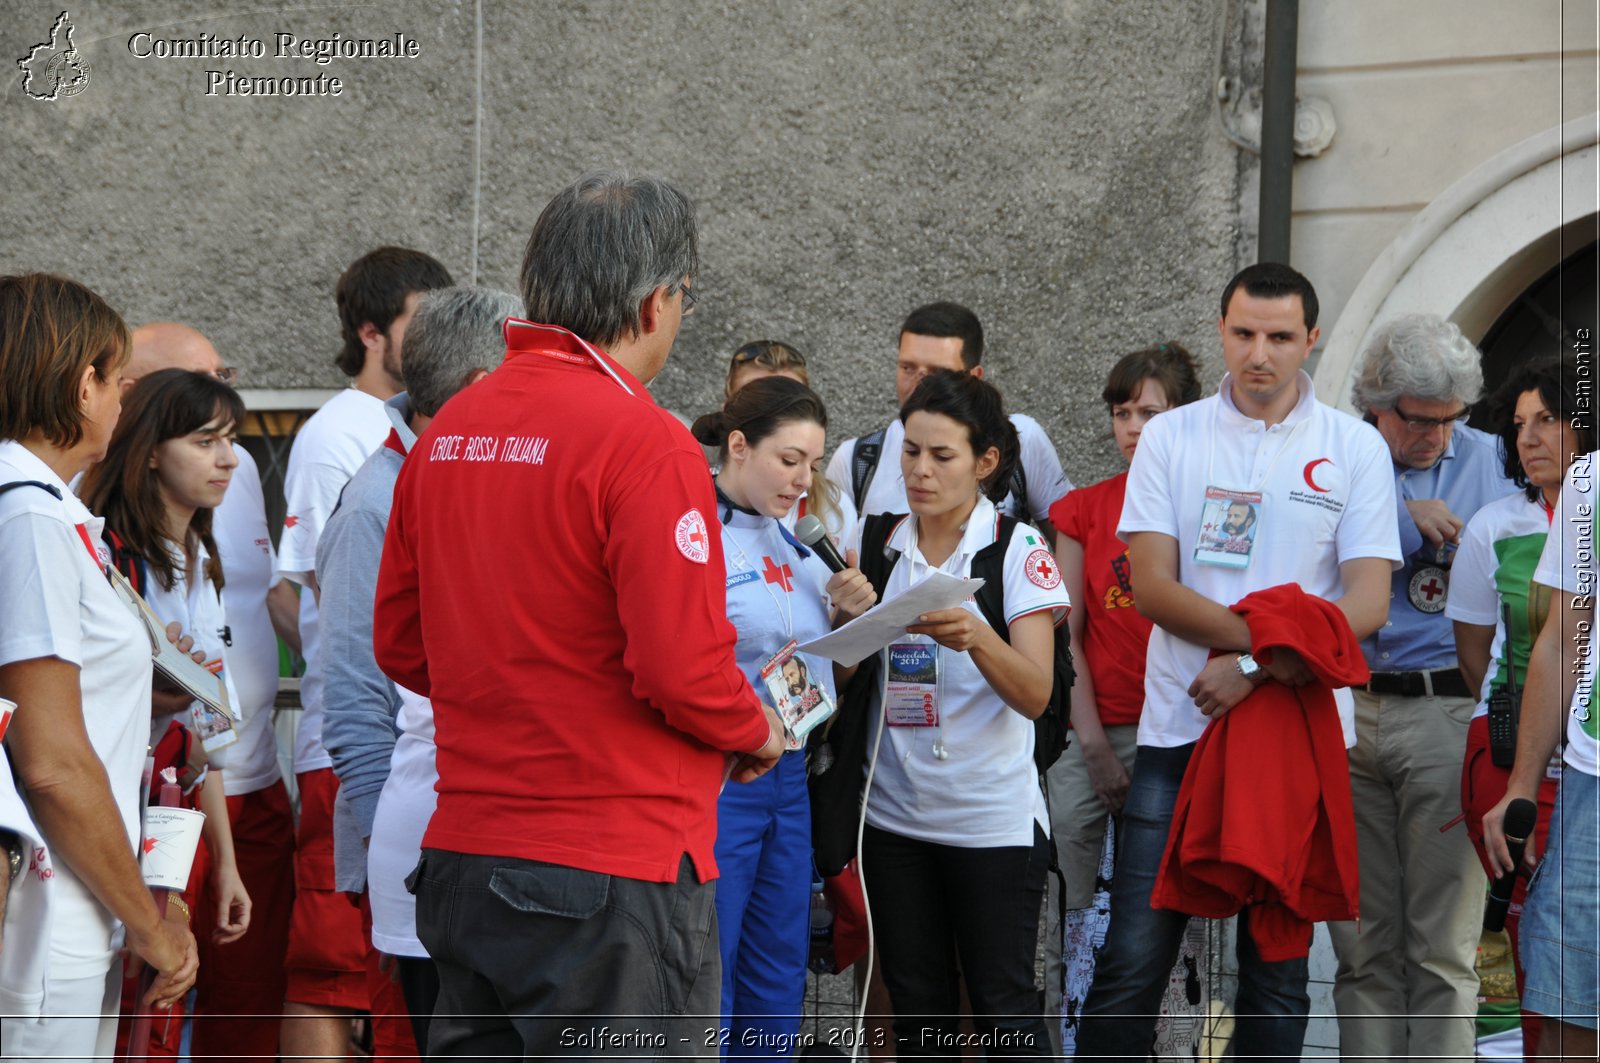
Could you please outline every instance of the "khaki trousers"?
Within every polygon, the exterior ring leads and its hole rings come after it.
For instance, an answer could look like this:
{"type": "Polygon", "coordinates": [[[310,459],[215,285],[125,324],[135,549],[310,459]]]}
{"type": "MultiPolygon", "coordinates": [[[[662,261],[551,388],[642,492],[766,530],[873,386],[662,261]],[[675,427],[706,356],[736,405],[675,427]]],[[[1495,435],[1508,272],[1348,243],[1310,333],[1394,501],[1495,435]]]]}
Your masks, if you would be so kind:
{"type": "Polygon", "coordinates": [[[1334,992],[1342,1058],[1472,1060],[1478,979],[1473,966],[1484,907],[1485,877],[1462,824],[1439,830],[1460,814],[1460,780],[1472,698],[1378,696],[1359,689],[1355,693],[1357,743],[1349,755],[1360,864],[1359,921],[1328,924],[1338,961],[1334,992]]]}

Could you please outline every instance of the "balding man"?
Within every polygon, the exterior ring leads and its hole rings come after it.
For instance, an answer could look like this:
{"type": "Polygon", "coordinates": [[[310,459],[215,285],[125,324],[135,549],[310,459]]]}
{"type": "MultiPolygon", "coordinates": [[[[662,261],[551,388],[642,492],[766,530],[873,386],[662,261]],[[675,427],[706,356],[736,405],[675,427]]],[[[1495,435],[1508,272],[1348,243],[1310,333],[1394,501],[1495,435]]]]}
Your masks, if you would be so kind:
{"type": "MultiPolygon", "coordinates": [[[[292,624],[297,599],[287,583],[275,582],[276,561],[267,526],[261,482],[255,462],[243,448],[234,449],[239,463],[222,503],[215,511],[213,531],[226,578],[222,598],[231,639],[228,660],[243,719],[235,743],[210,755],[213,766],[222,768],[239,874],[254,904],[250,928],[241,939],[226,945],[214,944],[210,932],[219,915],[206,886],[194,918],[204,974],[197,985],[192,1058],[239,1056],[272,1059],[278,1053],[279,1014],[285,991],[284,960],[294,888],[293,873],[294,824],[289,799],[280,771],[272,715],[278,684],[278,654],[273,618],[292,624]]],[[[204,334],[186,325],[162,321],[134,329],[131,357],[123,376],[124,390],[148,373],[175,368],[206,374],[231,384],[236,377],[204,334]]]]}

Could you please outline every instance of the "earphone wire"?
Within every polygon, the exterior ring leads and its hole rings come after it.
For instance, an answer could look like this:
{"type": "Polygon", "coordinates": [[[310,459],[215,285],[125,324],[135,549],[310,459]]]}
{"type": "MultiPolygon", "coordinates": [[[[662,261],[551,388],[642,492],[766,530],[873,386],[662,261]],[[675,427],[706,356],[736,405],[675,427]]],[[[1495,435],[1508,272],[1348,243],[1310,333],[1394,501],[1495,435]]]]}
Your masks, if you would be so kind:
{"type": "Polygon", "coordinates": [[[866,1038],[865,1021],[875,957],[875,935],[866,885],[866,869],[863,851],[864,830],[867,808],[884,730],[887,726],[887,701],[883,694],[885,677],[880,683],[880,710],[882,717],[874,742],[863,792],[856,839],[857,875],[862,894],[864,918],[867,930],[867,949],[861,1001],[856,1017],[856,1027],[851,1052],[852,1061],[858,1059],[866,1038]]]}

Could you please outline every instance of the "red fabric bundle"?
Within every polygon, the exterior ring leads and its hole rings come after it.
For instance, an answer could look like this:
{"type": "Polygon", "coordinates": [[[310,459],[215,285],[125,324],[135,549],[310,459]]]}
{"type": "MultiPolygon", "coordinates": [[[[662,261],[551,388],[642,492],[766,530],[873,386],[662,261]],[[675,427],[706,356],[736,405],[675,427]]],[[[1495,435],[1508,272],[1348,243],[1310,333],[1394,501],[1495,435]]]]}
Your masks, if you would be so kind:
{"type": "Polygon", "coordinates": [[[1332,689],[1366,683],[1370,673],[1342,611],[1328,602],[1287,584],[1252,593],[1231,607],[1249,623],[1253,655],[1268,661],[1273,648],[1287,647],[1301,654],[1317,681],[1297,689],[1269,680],[1206,729],[1194,748],[1177,800],[1172,825],[1151,905],[1210,918],[1225,918],[1251,906],[1249,929],[1263,959],[1276,962],[1308,955],[1312,923],[1358,917],[1358,861],[1347,755],[1332,689]]]}

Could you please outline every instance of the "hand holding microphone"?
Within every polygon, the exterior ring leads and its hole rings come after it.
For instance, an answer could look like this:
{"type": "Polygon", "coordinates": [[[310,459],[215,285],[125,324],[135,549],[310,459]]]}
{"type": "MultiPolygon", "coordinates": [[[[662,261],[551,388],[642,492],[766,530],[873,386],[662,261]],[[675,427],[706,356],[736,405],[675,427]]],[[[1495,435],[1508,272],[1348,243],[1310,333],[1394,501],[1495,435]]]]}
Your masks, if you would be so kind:
{"type": "Polygon", "coordinates": [[[1511,866],[1496,879],[1491,887],[1482,925],[1486,931],[1497,932],[1503,929],[1528,841],[1534,830],[1538,810],[1534,802],[1521,798],[1510,800],[1505,809],[1503,828],[1511,866]]]}
{"type": "Polygon", "coordinates": [[[877,596],[869,581],[856,566],[857,558],[854,551],[850,551],[848,559],[841,557],[821,521],[814,514],[802,517],[796,526],[796,537],[816,554],[834,575],[827,584],[826,591],[836,610],[835,623],[841,623],[859,616],[877,602],[877,596]]]}

